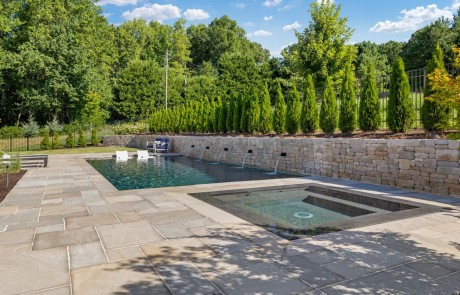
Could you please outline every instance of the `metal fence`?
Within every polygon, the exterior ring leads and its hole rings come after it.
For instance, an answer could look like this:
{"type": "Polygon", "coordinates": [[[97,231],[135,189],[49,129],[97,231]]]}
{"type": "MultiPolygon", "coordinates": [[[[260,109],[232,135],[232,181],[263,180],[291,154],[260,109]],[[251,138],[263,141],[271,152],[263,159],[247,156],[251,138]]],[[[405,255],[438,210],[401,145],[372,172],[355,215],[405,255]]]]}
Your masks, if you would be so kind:
{"type": "MultiPolygon", "coordinates": [[[[22,137],[13,137],[11,136],[7,138],[0,138],[0,150],[9,153],[13,153],[27,151],[37,151],[42,150],[40,146],[44,136],[37,136],[28,138],[22,137]]],[[[96,134],[100,138],[115,134],[112,126],[107,126],[102,128],[98,128],[96,134]]],[[[59,143],[58,144],[59,148],[64,148],[67,137],[64,133],[58,136],[59,143]]],[[[89,144],[91,140],[91,131],[88,130],[84,132],[87,144],[89,144]]],[[[75,146],[77,146],[78,132],[74,130],[73,135],[75,146]]],[[[51,144],[54,143],[54,139],[51,134],[49,138],[51,144]]]]}

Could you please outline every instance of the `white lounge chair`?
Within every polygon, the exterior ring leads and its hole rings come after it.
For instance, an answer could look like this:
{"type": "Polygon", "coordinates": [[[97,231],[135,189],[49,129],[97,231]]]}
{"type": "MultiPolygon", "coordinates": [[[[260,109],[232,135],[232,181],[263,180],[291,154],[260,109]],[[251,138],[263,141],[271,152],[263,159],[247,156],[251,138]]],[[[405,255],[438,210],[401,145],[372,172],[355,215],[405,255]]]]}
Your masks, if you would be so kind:
{"type": "Polygon", "coordinates": [[[138,150],[137,153],[137,160],[148,160],[149,158],[149,154],[147,150],[138,150]]]}
{"type": "Polygon", "coordinates": [[[116,151],[116,161],[119,162],[126,162],[128,159],[128,152],[126,151],[116,151]]]}
{"type": "Polygon", "coordinates": [[[10,159],[11,157],[11,156],[5,153],[4,153],[2,157],[4,159],[10,159]]]}

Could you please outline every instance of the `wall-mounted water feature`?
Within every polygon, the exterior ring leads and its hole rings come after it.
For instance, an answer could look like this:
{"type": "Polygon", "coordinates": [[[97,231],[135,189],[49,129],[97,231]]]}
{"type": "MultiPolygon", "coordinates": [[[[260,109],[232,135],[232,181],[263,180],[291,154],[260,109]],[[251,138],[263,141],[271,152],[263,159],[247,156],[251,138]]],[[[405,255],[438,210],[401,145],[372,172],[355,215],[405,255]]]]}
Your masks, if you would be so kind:
{"type": "Polygon", "coordinates": [[[266,174],[275,175],[277,174],[277,171],[280,159],[283,157],[285,157],[288,155],[285,153],[281,153],[280,156],[279,155],[276,161],[275,168],[274,172],[270,172],[266,174]]]}
{"type": "Polygon", "coordinates": [[[241,168],[242,170],[244,167],[247,156],[251,155],[253,154],[253,150],[248,150],[248,151],[245,155],[243,159],[242,165],[241,168]]]}
{"type": "Polygon", "coordinates": [[[205,149],[204,148],[200,156],[199,161],[201,161],[204,155],[205,151],[210,149],[210,147],[208,146],[206,146],[205,149]]]}
{"type": "Polygon", "coordinates": [[[185,153],[185,157],[188,157],[190,152],[195,148],[195,145],[191,145],[190,147],[186,149],[185,153]]]}
{"type": "Polygon", "coordinates": [[[228,148],[224,148],[220,153],[216,162],[207,163],[210,165],[217,165],[219,164],[223,154],[226,151],[228,151],[228,148]]]}

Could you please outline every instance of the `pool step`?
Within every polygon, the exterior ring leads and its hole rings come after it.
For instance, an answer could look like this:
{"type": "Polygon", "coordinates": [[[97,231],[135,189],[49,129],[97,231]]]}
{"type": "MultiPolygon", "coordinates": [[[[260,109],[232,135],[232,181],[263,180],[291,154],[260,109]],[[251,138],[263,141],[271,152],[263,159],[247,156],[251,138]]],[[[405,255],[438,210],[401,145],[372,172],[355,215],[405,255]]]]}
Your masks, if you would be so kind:
{"type": "MultiPolygon", "coordinates": [[[[384,213],[389,211],[374,207],[358,203],[337,198],[317,193],[306,191],[308,195],[316,198],[325,200],[330,203],[328,204],[334,208],[321,207],[323,208],[337,212],[353,217],[353,215],[345,214],[346,210],[352,210],[352,208],[357,208],[357,212],[361,211],[363,214],[354,215],[357,216],[374,213],[384,213]],[[341,205],[347,206],[342,210],[338,206],[341,205]],[[367,213],[363,212],[367,211],[367,213]],[[340,212],[339,211],[344,211],[340,212]]],[[[317,204],[306,202],[316,206],[322,207],[319,204],[320,200],[317,204]]],[[[326,202],[322,203],[327,206],[326,202]]],[[[307,196],[306,200],[309,197],[307,196]]]]}

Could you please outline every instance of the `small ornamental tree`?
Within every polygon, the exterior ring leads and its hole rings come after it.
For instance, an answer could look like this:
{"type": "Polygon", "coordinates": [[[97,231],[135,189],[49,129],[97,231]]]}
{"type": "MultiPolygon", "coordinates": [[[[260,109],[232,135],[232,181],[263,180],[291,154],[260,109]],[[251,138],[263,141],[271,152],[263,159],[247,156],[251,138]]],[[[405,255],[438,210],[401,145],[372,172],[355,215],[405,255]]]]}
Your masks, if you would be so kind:
{"type": "Polygon", "coordinates": [[[97,146],[99,143],[99,137],[98,139],[96,128],[93,128],[91,132],[91,143],[93,146],[97,146]]]}
{"type": "Polygon", "coordinates": [[[275,107],[273,119],[273,125],[274,129],[277,134],[283,134],[286,130],[286,105],[284,96],[282,92],[280,84],[278,80],[277,85],[277,90],[275,103],[275,107]]]}
{"type": "Polygon", "coordinates": [[[295,85],[294,85],[290,92],[289,91],[288,100],[287,112],[286,123],[286,128],[288,133],[291,134],[295,134],[299,131],[300,125],[301,109],[302,107],[300,99],[300,95],[295,85]]]}
{"type": "Polygon", "coordinates": [[[327,76],[326,78],[325,89],[322,99],[320,114],[320,122],[319,120],[320,127],[325,133],[329,135],[333,134],[336,128],[337,124],[337,119],[338,119],[336,95],[332,85],[331,79],[327,76]]]}
{"type": "Polygon", "coordinates": [[[261,104],[260,123],[259,128],[260,126],[260,132],[264,134],[271,132],[273,129],[273,117],[272,113],[271,100],[267,84],[265,84],[263,96],[261,104]]]}
{"type": "Polygon", "coordinates": [[[393,132],[405,132],[411,129],[414,119],[414,114],[413,103],[411,99],[410,85],[408,77],[405,71],[404,61],[399,57],[395,63],[394,63],[390,80],[390,85],[388,106],[387,119],[389,129],[393,132]]]}
{"type": "Polygon", "coordinates": [[[350,64],[346,67],[345,76],[342,81],[342,84],[340,96],[341,100],[339,120],[339,128],[341,132],[347,134],[351,134],[356,128],[357,123],[356,108],[356,101],[354,85],[354,78],[352,70],[350,64]]]}
{"type": "Polygon", "coordinates": [[[318,128],[318,108],[317,101],[316,92],[312,76],[308,74],[305,87],[304,100],[302,107],[301,116],[301,130],[306,133],[310,133],[315,132],[318,128]]]}
{"type": "Polygon", "coordinates": [[[359,128],[363,131],[374,131],[378,129],[381,121],[381,116],[379,100],[377,86],[375,80],[375,72],[374,68],[372,64],[370,64],[367,71],[367,75],[363,81],[362,90],[360,97],[359,110],[359,128]]]}
{"type": "Polygon", "coordinates": [[[253,90],[253,93],[251,98],[249,102],[248,115],[248,124],[247,131],[250,133],[254,134],[258,132],[259,131],[260,113],[259,99],[256,90],[253,90]]]}
{"type": "MultiPolygon", "coordinates": [[[[425,87],[424,92],[424,101],[421,110],[421,120],[423,127],[426,131],[437,131],[441,130],[447,126],[449,117],[449,108],[444,105],[440,102],[436,100],[428,99],[426,98],[434,94],[434,90],[432,88],[432,82],[428,80],[425,87]]],[[[446,69],[444,65],[443,56],[443,52],[438,42],[432,57],[432,59],[428,62],[426,71],[428,75],[432,74],[436,69],[443,74],[447,73],[446,69]]]]}
{"type": "Polygon", "coordinates": [[[37,123],[35,121],[31,115],[29,118],[29,119],[28,123],[23,124],[22,127],[22,132],[24,137],[26,137],[27,141],[27,150],[29,150],[29,138],[37,135],[39,131],[39,127],[37,123]]]}
{"type": "Polygon", "coordinates": [[[68,126],[66,129],[66,139],[65,146],[68,148],[73,148],[75,145],[74,137],[72,128],[70,127],[72,126],[68,126]]]}
{"type": "MultiPolygon", "coordinates": [[[[456,109],[459,114],[460,112],[460,74],[454,77],[443,71],[439,69],[435,69],[432,73],[427,76],[428,80],[432,87],[433,92],[428,98],[428,99],[437,101],[443,105],[443,106],[456,109]]],[[[452,48],[452,50],[455,54],[454,65],[455,68],[460,70],[460,48],[456,47],[452,48]]],[[[453,127],[458,131],[460,131],[460,116],[457,115],[453,127]]],[[[460,139],[460,133],[457,133],[450,135],[449,138],[454,139],[460,139]]]]}
{"type": "Polygon", "coordinates": [[[59,149],[60,147],[60,145],[59,132],[55,130],[53,133],[52,148],[53,149],[59,149]]]}
{"type": "Polygon", "coordinates": [[[85,135],[83,131],[83,129],[80,125],[78,128],[78,137],[77,142],[78,146],[82,147],[86,147],[87,144],[85,135]]]}
{"type": "Polygon", "coordinates": [[[43,139],[41,140],[40,147],[43,150],[47,150],[51,149],[50,136],[49,128],[45,126],[44,131],[43,139]]]}

